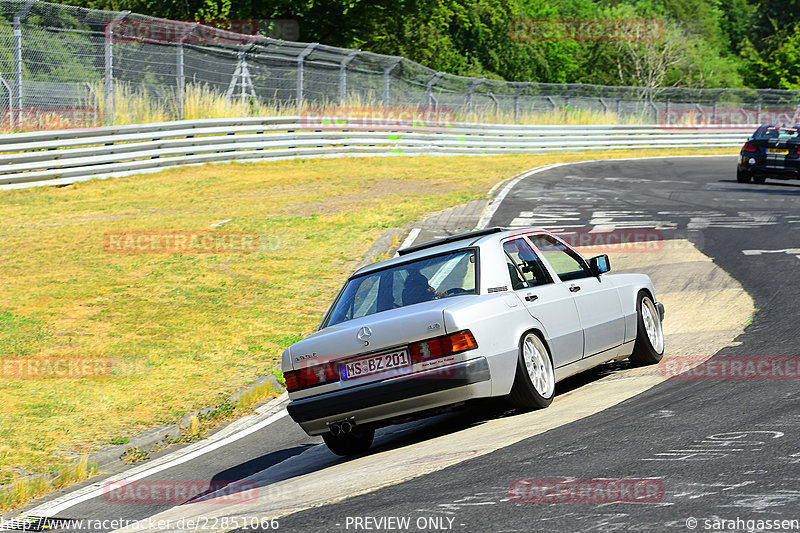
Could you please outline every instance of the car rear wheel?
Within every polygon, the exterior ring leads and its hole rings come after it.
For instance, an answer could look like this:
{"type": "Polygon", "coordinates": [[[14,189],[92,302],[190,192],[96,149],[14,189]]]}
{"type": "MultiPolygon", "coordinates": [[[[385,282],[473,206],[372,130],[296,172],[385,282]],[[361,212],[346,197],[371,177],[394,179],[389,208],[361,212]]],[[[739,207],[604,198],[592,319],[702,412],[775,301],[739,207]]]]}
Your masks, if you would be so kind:
{"type": "Polygon", "coordinates": [[[360,428],[356,427],[351,432],[334,435],[330,432],[326,433],[322,435],[324,441],[330,451],[339,456],[347,456],[359,454],[369,449],[372,444],[374,437],[374,428],[360,428]]]}
{"type": "Polygon", "coordinates": [[[509,398],[511,402],[515,407],[526,410],[544,408],[551,404],[554,396],[555,380],[553,365],[548,351],[542,340],[537,334],[530,332],[525,335],[521,341],[514,382],[509,398]]]}
{"type": "Polygon", "coordinates": [[[737,181],[740,183],[750,183],[752,179],[752,175],[751,175],[750,171],[739,168],[737,168],[737,181]]]}
{"type": "Polygon", "coordinates": [[[642,365],[656,364],[662,359],[664,350],[664,338],[661,318],[651,298],[644,292],[640,292],[637,301],[637,335],[632,353],[629,359],[634,363],[642,365]]]}

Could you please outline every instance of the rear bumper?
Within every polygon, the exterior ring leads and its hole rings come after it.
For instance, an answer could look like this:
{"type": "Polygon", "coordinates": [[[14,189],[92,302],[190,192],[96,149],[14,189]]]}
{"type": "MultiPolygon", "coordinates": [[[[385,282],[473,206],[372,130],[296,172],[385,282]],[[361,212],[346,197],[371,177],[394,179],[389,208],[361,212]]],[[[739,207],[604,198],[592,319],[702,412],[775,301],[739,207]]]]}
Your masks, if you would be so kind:
{"type": "Polygon", "coordinates": [[[485,358],[482,357],[415,374],[360,386],[293,401],[288,404],[287,410],[292,419],[299,423],[307,433],[312,435],[326,432],[329,423],[345,418],[352,419],[357,424],[371,423],[467,400],[472,398],[491,395],[491,386],[489,366],[485,358]]]}

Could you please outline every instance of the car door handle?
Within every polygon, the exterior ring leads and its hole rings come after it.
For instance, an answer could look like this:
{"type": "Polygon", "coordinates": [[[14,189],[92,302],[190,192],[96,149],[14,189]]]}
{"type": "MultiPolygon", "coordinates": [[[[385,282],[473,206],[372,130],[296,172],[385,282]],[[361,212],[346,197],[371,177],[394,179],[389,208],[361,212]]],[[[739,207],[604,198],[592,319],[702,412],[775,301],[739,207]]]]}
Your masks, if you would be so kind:
{"type": "Polygon", "coordinates": [[[581,287],[576,285],[574,285],[569,287],[570,292],[574,292],[573,293],[577,292],[581,290],[581,287]]]}
{"type": "Polygon", "coordinates": [[[528,294],[525,296],[525,300],[529,302],[532,302],[538,299],[538,295],[532,294],[528,294]]]}

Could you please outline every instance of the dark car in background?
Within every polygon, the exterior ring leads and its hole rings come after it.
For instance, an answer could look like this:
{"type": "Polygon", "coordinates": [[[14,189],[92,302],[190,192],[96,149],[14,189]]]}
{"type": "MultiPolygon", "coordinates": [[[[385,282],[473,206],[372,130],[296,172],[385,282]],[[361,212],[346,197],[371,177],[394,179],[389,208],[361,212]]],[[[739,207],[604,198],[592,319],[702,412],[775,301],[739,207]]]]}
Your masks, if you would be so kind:
{"type": "Polygon", "coordinates": [[[740,157],[737,168],[737,181],[741,183],[764,183],[766,178],[783,179],[800,179],[800,125],[790,126],[779,126],[770,124],[760,126],[755,132],[745,143],[740,152],[740,157]]]}

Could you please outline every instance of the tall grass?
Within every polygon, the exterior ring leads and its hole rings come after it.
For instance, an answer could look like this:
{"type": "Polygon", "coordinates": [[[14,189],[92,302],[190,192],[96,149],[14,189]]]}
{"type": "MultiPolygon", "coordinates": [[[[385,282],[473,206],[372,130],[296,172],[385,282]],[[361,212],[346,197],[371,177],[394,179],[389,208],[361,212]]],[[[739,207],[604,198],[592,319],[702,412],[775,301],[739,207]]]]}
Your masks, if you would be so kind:
{"type": "Polygon", "coordinates": [[[55,490],[66,487],[96,474],[97,470],[96,465],[88,463],[88,459],[84,456],[73,464],[62,468],[55,475],[41,474],[34,475],[27,478],[19,478],[10,485],[0,486],[0,512],[2,512],[21,507],[36,498],[55,490]]]}
{"type": "MultiPolygon", "coordinates": [[[[641,123],[641,119],[631,116],[622,116],[610,111],[586,110],[565,107],[544,111],[532,111],[521,106],[517,115],[492,103],[473,105],[467,110],[439,107],[431,109],[423,106],[409,106],[384,108],[380,97],[374,93],[350,94],[344,102],[327,101],[308,103],[299,106],[290,102],[244,98],[236,94],[228,98],[226,94],[206,84],[189,83],[185,88],[182,101],[183,119],[225,118],[267,116],[341,116],[383,118],[398,118],[413,121],[473,122],[510,124],[565,124],[569,125],[594,124],[641,123]]],[[[105,125],[126,125],[177,120],[182,117],[175,94],[171,92],[160,94],[145,86],[136,86],[126,83],[116,83],[113,90],[113,116],[104,118],[102,110],[106,108],[106,96],[102,84],[96,84],[93,88],[91,100],[81,104],[81,113],[40,112],[23,114],[22,123],[15,129],[22,131],[57,129],[105,125]]],[[[11,132],[8,116],[0,117],[0,132],[11,132]]]]}

